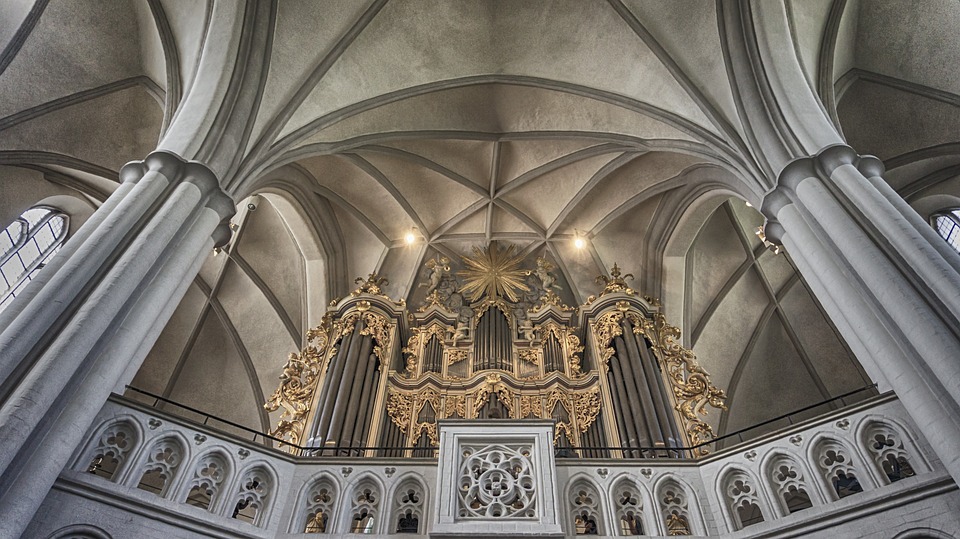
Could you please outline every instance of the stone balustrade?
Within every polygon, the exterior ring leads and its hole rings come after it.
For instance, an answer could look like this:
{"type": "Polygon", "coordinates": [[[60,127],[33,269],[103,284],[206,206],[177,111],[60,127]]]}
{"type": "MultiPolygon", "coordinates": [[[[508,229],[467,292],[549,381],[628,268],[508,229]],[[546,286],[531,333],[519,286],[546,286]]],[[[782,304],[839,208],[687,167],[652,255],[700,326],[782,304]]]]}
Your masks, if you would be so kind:
{"type": "MultiPolygon", "coordinates": [[[[297,457],[178,418],[120,397],[113,397],[105,406],[69,468],[64,471],[29,528],[26,537],[159,537],[307,537],[317,533],[334,536],[411,534],[429,536],[442,494],[439,485],[457,485],[457,481],[438,481],[437,458],[297,457]],[[131,513],[150,518],[129,518],[131,513]]],[[[555,485],[532,485],[557,492],[560,522],[564,535],[731,536],[739,537],[808,534],[824,526],[864,530],[877,523],[869,516],[898,510],[911,517],[895,520],[905,527],[914,519],[945,533],[957,534],[955,513],[960,506],[957,487],[915,429],[899,402],[890,395],[877,397],[696,460],[660,459],[555,459],[555,485]]]]}

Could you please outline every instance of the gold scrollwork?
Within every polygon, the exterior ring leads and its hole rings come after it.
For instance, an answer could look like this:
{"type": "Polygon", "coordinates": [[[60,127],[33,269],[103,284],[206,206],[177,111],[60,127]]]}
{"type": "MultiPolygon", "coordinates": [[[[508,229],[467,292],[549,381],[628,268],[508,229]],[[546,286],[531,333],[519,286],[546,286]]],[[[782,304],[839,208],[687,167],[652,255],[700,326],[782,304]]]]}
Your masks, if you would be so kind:
{"type": "Polygon", "coordinates": [[[318,327],[308,330],[307,335],[307,345],[298,353],[291,353],[280,377],[280,385],[263,406],[269,413],[284,408],[277,426],[270,434],[275,437],[286,440],[293,445],[298,445],[301,439],[311,402],[327,356],[332,328],[330,315],[326,315],[318,327]]]}
{"type": "Polygon", "coordinates": [[[464,395],[460,394],[447,394],[445,398],[444,409],[444,417],[449,418],[454,417],[458,417],[462,418],[466,417],[466,413],[465,409],[466,405],[466,400],[464,395]]]}
{"type": "Polygon", "coordinates": [[[474,417],[478,416],[482,408],[487,402],[491,394],[497,394],[499,400],[507,409],[512,417],[515,413],[513,399],[513,393],[507,385],[502,380],[499,374],[491,374],[486,377],[485,381],[476,391],[474,395],[474,417]]]}
{"type": "Polygon", "coordinates": [[[468,359],[469,354],[467,350],[463,349],[445,349],[446,357],[446,362],[448,366],[453,365],[461,361],[468,359]]]}
{"type": "MultiPolygon", "coordinates": [[[[600,363],[609,369],[609,359],[615,354],[611,341],[622,333],[621,323],[625,317],[630,321],[633,333],[647,336],[652,343],[653,352],[665,369],[675,397],[675,409],[679,412],[691,445],[697,445],[715,437],[712,427],[700,418],[707,413],[706,405],[719,409],[726,409],[724,392],[712,384],[709,374],[700,366],[693,352],[679,344],[680,330],[668,324],[662,313],[655,313],[652,320],[643,318],[635,312],[625,308],[608,312],[600,316],[593,325],[593,332],[600,354],[600,363]]],[[[699,454],[704,455],[708,453],[708,449],[699,449],[699,454]]]]}
{"type": "Polygon", "coordinates": [[[541,408],[542,404],[540,395],[522,395],[520,398],[520,418],[522,419],[531,417],[540,418],[542,414],[541,408]]]}
{"type": "MultiPolygon", "coordinates": [[[[675,407],[683,419],[691,444],[696,445],[713,439],[715,435],[711,426],[699,418],[707,413],[706,405],[723,410],[727,409],[725,403],[726,393],[712,384],[710,376],[699,364],[694,353],[677,342],[681,334],[680,329],[669,324],[661,313],[656,313],[652,320],[644,320],[643,331],[652,340],[654,353],[665,367],[677,401],[675,407]]],[[[709,454],[707,448],[698,450],[701,455],[709,454]]]]}
{"type": "Polygon", "coordinates": [[[407,434],[410,427],[413,405],[413,400],[411,396],[407,394],[390,390],[388,394],[387,399],[387,413],[395,425],[399,428],[402,433],[407,434]]]}
{"type": "Polygon", "coordinates": [[[587,391],[574,394],[574,407],[578,430],[582,433],[586,432],[595,421],[600,412],[601,406],[601,398],[599,388],[595,387],[587,391]]]}
{"type": "Polygon", "coordinates": [[[424,347],[432,336],[436,336],[440,342],[443,342],[447,331],[453,331],[452,327],[433,324],[425,328],[412,328],[412,335],[408,341],[407,346],[400,351],[408,356],[405,364],[406,372],[408,377],[413,377],[416,372],[416,367],[422,353],[424,347]]]}
{"type": "Polygon", "coordinates": [[[524,348],[518,350],[518,357],[520,360],[528,362],[538,366],[542,363],[542,357],[539,350],[535,348],[524,348]]]}

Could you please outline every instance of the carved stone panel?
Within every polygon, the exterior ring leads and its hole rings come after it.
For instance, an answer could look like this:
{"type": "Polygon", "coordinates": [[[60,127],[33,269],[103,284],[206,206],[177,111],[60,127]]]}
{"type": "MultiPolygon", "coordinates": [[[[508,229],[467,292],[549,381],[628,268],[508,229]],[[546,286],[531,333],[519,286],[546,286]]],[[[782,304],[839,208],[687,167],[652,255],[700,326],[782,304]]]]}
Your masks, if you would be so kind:
{"type": "Polygon", "coordinates": [[[443,420],[439,422],[440,446],[438,477],[438,501],[431,536],[468,536],[472,537],[513,536],[561,536],[553,448],[553,421],[517,420],[443,420]]]}

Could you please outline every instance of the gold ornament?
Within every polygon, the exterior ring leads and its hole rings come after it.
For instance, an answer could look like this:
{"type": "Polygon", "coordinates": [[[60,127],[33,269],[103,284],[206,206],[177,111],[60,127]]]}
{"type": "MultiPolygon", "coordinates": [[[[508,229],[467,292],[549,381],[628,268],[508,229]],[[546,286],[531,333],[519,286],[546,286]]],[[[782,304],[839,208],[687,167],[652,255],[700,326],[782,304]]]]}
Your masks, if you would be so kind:
{"type": "Polygon", "coordinates": [[[519,292],[527,292],[531,289],[524,282],[524,271],[519,268],[525,256],[516,252],[516,246],[512,245],[503,248],[496,242],[491,242],[486,248],[474,247],[472,256],[461,257],[466,268],[458,273],[465,282],[460,291],[472,301],[476,301],[485,296],[492,299],[501,297],[505,297],[512,302],[517,302],[520,298],[519,292]]]}

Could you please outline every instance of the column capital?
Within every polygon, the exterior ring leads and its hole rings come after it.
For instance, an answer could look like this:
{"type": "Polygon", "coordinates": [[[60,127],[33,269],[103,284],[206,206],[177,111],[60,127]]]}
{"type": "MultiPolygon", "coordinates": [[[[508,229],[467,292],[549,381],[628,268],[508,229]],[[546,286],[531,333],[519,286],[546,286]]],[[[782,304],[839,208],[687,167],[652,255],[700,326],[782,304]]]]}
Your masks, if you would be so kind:
{"type": "Polygon", "coordinates": [[[883,176],[885,168],[881,160],[871,155],[860,155],[851,146],[844,144],[833,144],[823,148],[815,154],[794,159],[781,170],[777,178],[776,187],[765,195],[760,210],[766,219],[764,230],[766,239],[780,245],[784,229],[776,220],[781,209],[795,201],[796,188],[803,181],[811,178],[830,179],[835,170],[845,165],[852,165],[866,178],[883,176]]]}
{"type": "Polygon", "coordinates": [[[148,155],[142,160],[129,162],[122,167],[119,175],[122,182],[136,183],[149,173],[154,172],[164,176],[173,186],[186,181],[196,186],[200,191],[206,207],[216,212],[220,217],[220,223],[212,235],[216,246],[226,245],[232,234],[228,221],[236,212],[236,202],[221,187],[217,175],[207,166],[199,161],[187,160],[173,152],[166,150],[156,150],[148,155]]]}

